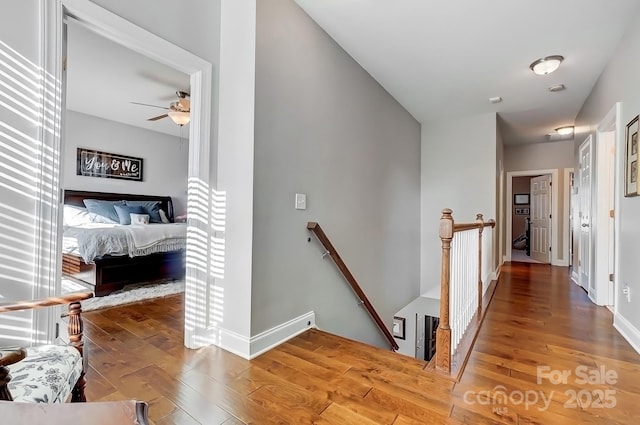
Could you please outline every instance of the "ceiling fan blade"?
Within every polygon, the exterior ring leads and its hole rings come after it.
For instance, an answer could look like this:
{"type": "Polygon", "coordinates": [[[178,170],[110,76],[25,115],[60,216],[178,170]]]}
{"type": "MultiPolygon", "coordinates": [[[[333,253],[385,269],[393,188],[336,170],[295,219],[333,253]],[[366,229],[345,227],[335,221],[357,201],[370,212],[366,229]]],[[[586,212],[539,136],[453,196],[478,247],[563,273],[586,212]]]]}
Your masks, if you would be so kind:
{"type": "Polygon", "coordinates": [[[152,107],[168,110],[170,108],[154,105],[137,102],[129,102],[129,103],[137,105],[152,107]]]}
{"type": "Polygon", "coordinates": [[[161,115],[147,119],[147,121],[155,121],[168,117],[168,114],[163,114],[161,115]]]}

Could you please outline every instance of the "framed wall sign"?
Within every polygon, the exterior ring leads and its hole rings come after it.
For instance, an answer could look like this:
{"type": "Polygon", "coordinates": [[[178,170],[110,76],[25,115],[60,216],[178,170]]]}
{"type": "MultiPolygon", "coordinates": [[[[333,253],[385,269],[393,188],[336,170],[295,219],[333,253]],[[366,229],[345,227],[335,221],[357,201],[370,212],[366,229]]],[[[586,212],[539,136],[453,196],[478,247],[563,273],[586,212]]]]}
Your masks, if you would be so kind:
{"type": "Polygon", "coordinates": [[[528,205],[529,203],[529,194],[514,194],[514,205],[528,205]]]}
{"type": "Polygon", "coordinates": [[[639,116],[636,116],[632,121],[627,124],[626,129],[626,141],[625,164],[625,173],[624,196],[627,197],[638,195],[638,144],[639,116]]]}
{"type": "Polygon", "coordinates": [[[77,175],[138,181],[143,181],[143,159],[134,157],[82,148],[77,148],[77,175]]]}

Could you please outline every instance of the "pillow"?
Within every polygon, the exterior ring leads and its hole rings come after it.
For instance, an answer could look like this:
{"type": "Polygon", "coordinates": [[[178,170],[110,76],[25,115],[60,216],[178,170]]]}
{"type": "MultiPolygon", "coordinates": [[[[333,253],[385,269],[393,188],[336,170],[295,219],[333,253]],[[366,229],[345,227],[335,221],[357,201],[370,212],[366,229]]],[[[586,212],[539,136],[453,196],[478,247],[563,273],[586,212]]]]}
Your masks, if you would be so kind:
{"type": "Polygon", "coordinates": [[[160,207],[160,201],[130,201],[125,201],[126,205],[131,206],[140,206],[144,209],[144,213],[149,215],[150,223],[162,223],[159,213],[160,207]]]}
{"type": "Polygon", "coordinates": [[[150,218],[148,214],[142,214],[130,213],[130,221],[132,225],[144,225],[149,224],[149,220],[150,218]]]}
{"type": "Polygon", "coordinates": [[[100,217],[93,217],[91,221],[103,223],[118,223],[119,221],[118,216],[114,208],[115,205],[125,205],[124,201],[108,201],[92,199],[84,199],[83,202],[89,212],[94,214],[100,217]]]}
{"type": "Polygon", "coordinates": [[[63,226],[78,226],[93,222],[92,221],[92,215],[88,212],[86,208],[70,205],[63,205],[63,226]]]}
{"type": "Polygon", "coordinates": [[[166,214],[164,210],[163,209],[159,209],[159,213],[161,220],[162,223],[165,224],[169,224],[170,222],[170,220],[168,219],[166,214]]]}
{"type": "Polygon", "coordinates": [[[113,205],[119,220],[119,224],[123,225],[127,225],[131,224],[131,220],[130,213],[137,214],[144,214],[145,212],[142,206],[113,205]]]}

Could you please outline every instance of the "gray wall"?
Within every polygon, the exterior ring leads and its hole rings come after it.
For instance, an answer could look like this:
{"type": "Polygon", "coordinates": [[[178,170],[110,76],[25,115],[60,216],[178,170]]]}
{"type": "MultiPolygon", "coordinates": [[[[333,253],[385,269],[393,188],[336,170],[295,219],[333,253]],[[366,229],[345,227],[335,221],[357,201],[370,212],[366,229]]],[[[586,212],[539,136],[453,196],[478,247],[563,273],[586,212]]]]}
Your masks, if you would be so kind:
{"type": "Polygon", "coordinates": [[[381,338],[330,259],[321,260],[322,249],[314,237],[308,243],[307,221],[317,221],[324,228],[334,245],[389,327],[394,313],[419,294],[420,124],[291,0],[259,0],[257,6],[253,273],[252,294],[252,336],[314,309],[318,328],[381,346],[381,338]],[[294,210],[294,193],[307,193],[308,210],[294,210]]]}
{"type": "MultiPolygon", "coordinates": [[[[575,152],[589,134],[594,134],[597,126],[617,102],[621,102],[621,114],[618,118],[623,123],[616,148],[617,157],[624,154],[624,126],[640,113],[640,54],[640,25],[631,25],[609,63],[576,118],[576,127],[579,131],[575,138],[575,152]]],[[[640,347],[640,275],[637,264],[640,257],[640,247],[637,242],[640,235],[640,197],[621,197],[623,189],[620,185],[616,189],[620,198],[620,205],[615,217],[619,220],[619,249],[616,253],[619,263],[616,279],[617,283],[627,283],[631,290],[631,302],[627,302],[625,296],[618,292],[616,322],[620,324],[620,318],[630,327],[635,328],[635,346],[640,347]]],[[[617,181],[624,182],[624,167],[618,159],[617,181]]]]}
{"type": "Polygon", "coordinates": [[[505,146],[504,152],[505,158],[505,172],[547,169],[555,169],[570,168],[574,166],[574,157],[573,140],[566,140],[568,141],[531,144],[519,145],[511,145],[505,146]]]}

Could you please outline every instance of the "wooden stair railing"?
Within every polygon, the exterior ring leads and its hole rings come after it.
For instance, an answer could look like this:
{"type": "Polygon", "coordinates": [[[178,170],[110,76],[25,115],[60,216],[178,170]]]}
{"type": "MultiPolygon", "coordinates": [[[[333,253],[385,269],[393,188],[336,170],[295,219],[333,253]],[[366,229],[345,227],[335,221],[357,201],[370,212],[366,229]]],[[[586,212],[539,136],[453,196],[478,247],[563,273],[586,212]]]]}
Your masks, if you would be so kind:
{"type": "Polygon", "coordinates": [[[390,345],[392,350],[396,351],[399,347],[394,338],[356,280],[349,270],[344,262],[318,223],[314,222],[308,222],[307,229],[313,232],[326,250],[326,252],[332,259],[362,303],[373,320],[390,345]]]}
{"type": "Polygon", "coordinates": [[[436,334],[436,353],[435,366],[437,370],[447,374],[451,373],[452,346],[450,320],[450,295],[451,273],[451,250],[452,242],[455,233],[470,230],[477,229],[479,233],[478,258],[477,287],[478,294],[477,317],[482,318],[483,291],[482,272],[482,234],[485,227],[495,227],[495,220],[490,220],[484,223],[482,214],[476,214],[476,222],[456,224],[453,219],[451,209],[443,209],[439,225],[439,234],[442,245],[441,280],[440,319],[436,334]]]}

